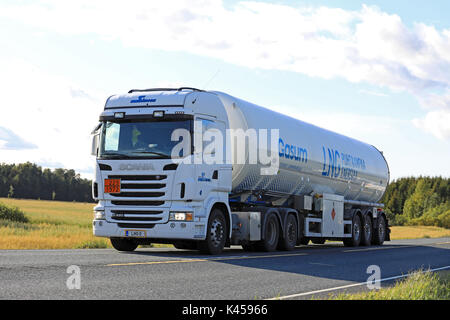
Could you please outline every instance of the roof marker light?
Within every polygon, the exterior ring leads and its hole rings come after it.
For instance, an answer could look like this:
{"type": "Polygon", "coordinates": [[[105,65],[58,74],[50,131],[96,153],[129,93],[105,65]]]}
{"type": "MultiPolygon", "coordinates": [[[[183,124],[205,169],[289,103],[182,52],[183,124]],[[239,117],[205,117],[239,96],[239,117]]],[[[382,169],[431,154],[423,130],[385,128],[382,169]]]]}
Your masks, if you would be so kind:
{"type": "Polygon", "coordinates": [[[154,111],[153,113],[153,117],[164,117],[164,111],[154,111]]]}
{"type": "Polygon", "coordinates": [[[115,112],[114,114],[114,118],[119,119],[123,119],[125,116],[125,112],[115,112]]]}

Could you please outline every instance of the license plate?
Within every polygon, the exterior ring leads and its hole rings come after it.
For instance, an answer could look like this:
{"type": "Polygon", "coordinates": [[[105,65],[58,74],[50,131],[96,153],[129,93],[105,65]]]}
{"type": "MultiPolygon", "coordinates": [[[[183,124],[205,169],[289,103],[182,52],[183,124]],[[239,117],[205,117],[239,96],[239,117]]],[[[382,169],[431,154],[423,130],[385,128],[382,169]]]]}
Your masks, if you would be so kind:
{"type": "Polygon", "coordinates": [[[124,233],[125,236],[128,237],[146,237],[146,231],[142,230],[125,230],[124,233]]]}
{"type": "Polygon", "coordinates": [[[104,182],[104,193],[120,193],[121,191],[121,180],[119,179],[105,179],[104,182]]]}

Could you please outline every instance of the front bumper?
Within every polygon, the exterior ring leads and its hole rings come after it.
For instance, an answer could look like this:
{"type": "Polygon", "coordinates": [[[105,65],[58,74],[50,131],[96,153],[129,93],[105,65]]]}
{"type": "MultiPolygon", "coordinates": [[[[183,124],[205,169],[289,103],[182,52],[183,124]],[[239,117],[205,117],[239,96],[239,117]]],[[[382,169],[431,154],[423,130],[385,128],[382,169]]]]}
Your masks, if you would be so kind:
{"type": "Polygon", "coordinates": [[[204,240],[206,236],[206,232],[205,223],[192,221],[193,222],[175,221],[171,221],[161,224],[156,224],[151,228],[130,227],[124,228],[120,228],[117,223],[109,222],[105,220],[93,220],[93,235],[100,237],[126,237],[126,230],[134,230],[145,231],[145,238],[150,239],[154,238],[163,239],[173,239],[196,240],[204,240]]]}

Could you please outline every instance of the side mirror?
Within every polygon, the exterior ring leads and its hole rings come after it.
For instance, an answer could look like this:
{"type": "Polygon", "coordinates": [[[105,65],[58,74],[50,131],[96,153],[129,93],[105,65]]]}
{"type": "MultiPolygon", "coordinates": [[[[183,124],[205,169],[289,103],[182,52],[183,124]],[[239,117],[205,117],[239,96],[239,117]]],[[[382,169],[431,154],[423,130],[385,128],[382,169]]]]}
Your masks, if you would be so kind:
{"type": "Polygon", "coordinates": [[[93,156],[97,156],[98,154],[99,137],[99,133],[96,134],[92,136],[91,154],[93,156]]]}
{"type": "Polygon", "coordinates": [[[97,156],[98,154],[99,141],[100,133],[100,129],[102,125],[100,122],[91,133],[92,137],[91,151],[91,155],[93,156],[97,156]]]}

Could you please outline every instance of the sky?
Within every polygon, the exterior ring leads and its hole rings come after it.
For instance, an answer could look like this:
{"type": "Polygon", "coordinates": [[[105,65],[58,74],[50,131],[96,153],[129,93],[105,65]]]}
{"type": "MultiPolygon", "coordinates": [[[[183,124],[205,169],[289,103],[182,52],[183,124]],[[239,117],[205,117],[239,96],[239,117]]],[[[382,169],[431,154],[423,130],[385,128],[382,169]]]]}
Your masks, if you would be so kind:
{"type": "Polygon", "coordinates": [[[86,178],[93,178],[94,159],[90,154],[90,133],[97,123],[105,102],[110,95],[124,93],[133,88],[170,87],[187,86],[220,91],[373,145],[383,152],[389,164],[392,178],[425,175],[450,177],[450,2],[446,0],[346,1],[326,0],[320,1],[226,1],[212,0],[170,1],[52,0],[38,1],[0,0],[0,163],[34,162],[43,167],[74,169],[86,178]]]}

